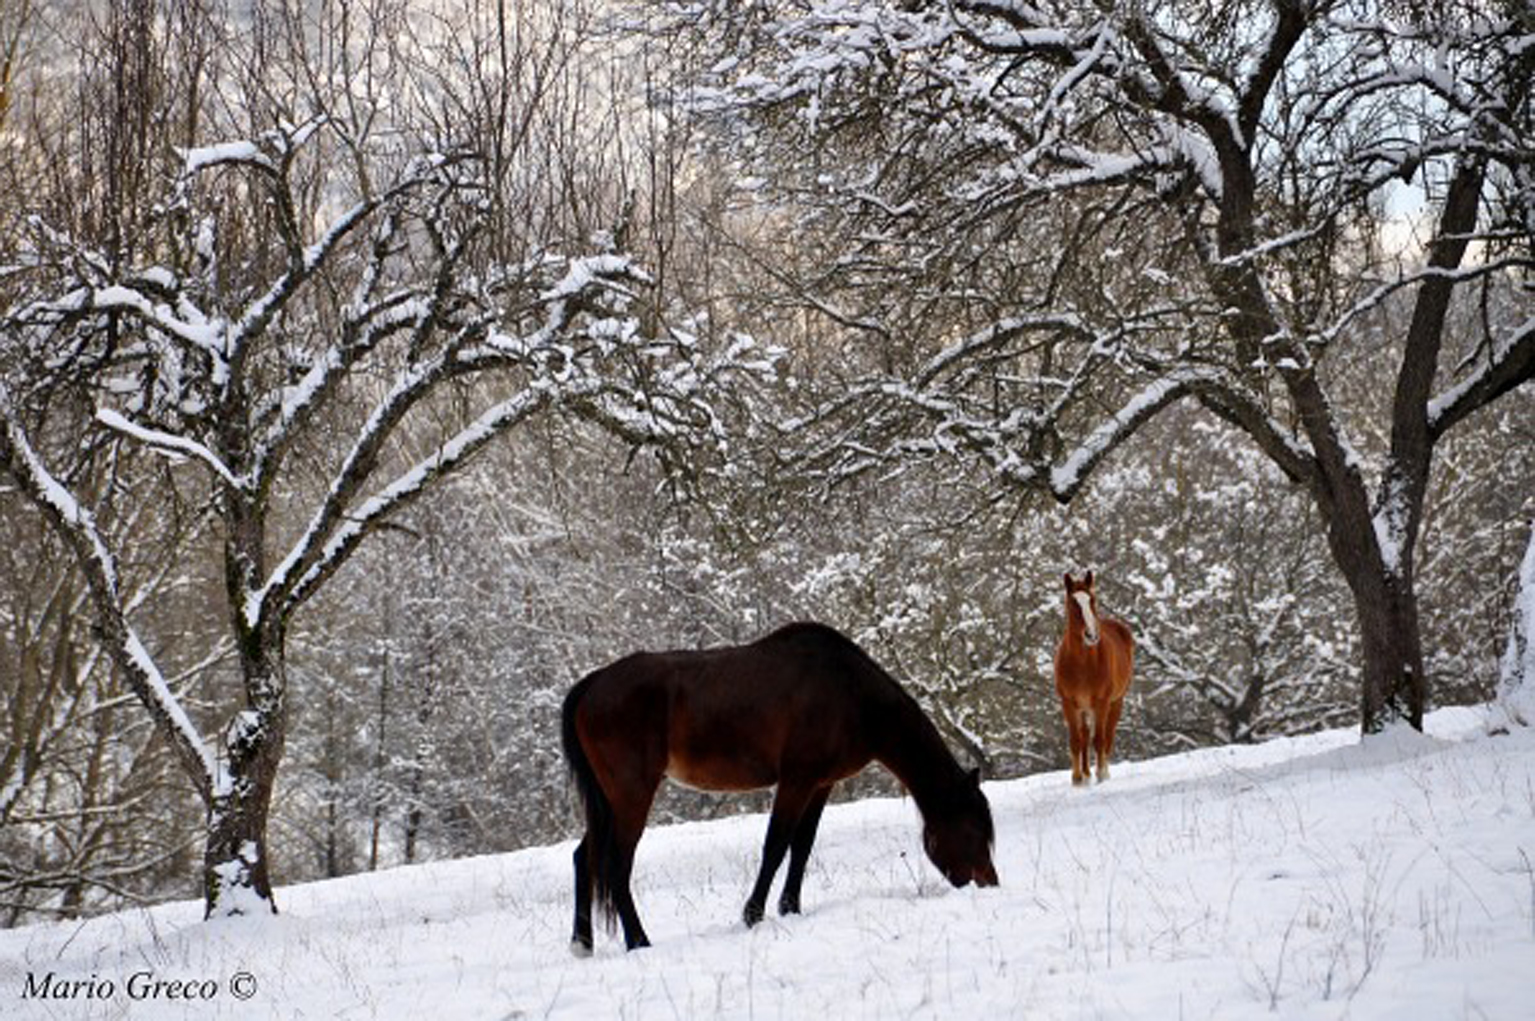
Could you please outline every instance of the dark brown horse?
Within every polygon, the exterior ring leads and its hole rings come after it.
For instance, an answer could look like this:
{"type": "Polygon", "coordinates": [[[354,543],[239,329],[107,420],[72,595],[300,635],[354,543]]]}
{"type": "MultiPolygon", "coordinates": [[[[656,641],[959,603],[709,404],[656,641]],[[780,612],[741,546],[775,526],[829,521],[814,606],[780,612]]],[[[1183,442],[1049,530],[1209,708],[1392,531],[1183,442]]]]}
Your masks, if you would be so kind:
{"type": "Polygon", "coordinates": [[[749,645],[708,650],[633,654],[585,677],[566,696],[561,717],[564,751],[585,809],[586,831],[575,852],[575,916],[572,949],[580,956],[592,952],[592,894],[610,922],[617,915],[628,949],[650,945],[629,890],[633,858],[656,790],[665,775],[691,787],[732,792],[776,786],[760,871],[742,914],[749,927],[762,919],[770,885],[786,853],[791,857],[778,908],[782,914],[799,913],[802,880],[822,811],[833,785],[876,760],[888,767],[911,793],[924,821],[924,847],[930,859],[953,885],[993,886],[998,882],[991,858],[994,823],[976,771],[967,772],[956,761],[916,701],[852,641],[822,624],[791,624],[749,645]]]}
{"type": "Polygon", "coordinates": [[[1089,744],[1096,753],[1098,781],[1107,780],[1115,732],[1133,668],[1133,641],[1130,630],[1122,621],[1099,617],[1093,572],[1088,571],[1083,581],[1075,581],[1069,573],[1064,576],[1066,595],[1066,627],[1055,656],[1056,687],[1068,726],[1073,784],[1085,784],[1091,774],[1089,744]]]}

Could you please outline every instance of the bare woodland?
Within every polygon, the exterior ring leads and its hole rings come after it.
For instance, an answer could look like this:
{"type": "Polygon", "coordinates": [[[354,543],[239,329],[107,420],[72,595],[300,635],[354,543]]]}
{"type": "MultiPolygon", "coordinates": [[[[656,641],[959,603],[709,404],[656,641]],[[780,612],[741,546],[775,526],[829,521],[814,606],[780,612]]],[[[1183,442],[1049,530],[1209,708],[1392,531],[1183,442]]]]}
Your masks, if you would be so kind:
{"type": "MultiPolygon", "coordinates": [[[[1135,628],[1139,661],[1117,742],[1121,758],[1336,726],[1419,726],[1428,707],[1492,700],[1516,620],[1535,499],[1535,16],[1522,0],[1433,4],[1331,0],[764,3],[331,0],[3,0],[0,16],[0,915],[9,925],[172,897],[201,896],[210,915],[272,910],[281,883],[555,841],[576,832],[556,734],[559,699],[582,673],[630,650],[742,641],[796,617],[827,620],[862,643],[916,693],[960,755],[997,777],[1065,767],[1064,733],[1050,680],[1063,570],[1094,568],[1106,608],[1135,628]]],[[[660,810],[678,817],[742,807],[673,791],[660,810]]]]}

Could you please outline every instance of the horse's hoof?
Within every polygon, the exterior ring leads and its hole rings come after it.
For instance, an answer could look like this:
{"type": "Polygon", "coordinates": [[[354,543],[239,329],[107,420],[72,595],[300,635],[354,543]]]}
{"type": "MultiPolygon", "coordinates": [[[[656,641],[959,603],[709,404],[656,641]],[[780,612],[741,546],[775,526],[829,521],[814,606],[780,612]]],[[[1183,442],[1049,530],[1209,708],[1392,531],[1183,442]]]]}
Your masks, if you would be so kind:
{"type": "Polygon", "coordinates": [[[798,900],[782,899],[779,904],[779,913],[784,916],[801,914],[801,906],[798,900]]]}
{"type": "Polygon", "coordinates": [[[748,928],[754,927],[762,921],[764,917],[764,908],[760,906],[748,903],[743,910],[743,920],[748,928]]]}
{"type": "Polygon", "coordinates": [[[572,939],[570,946],[570,950],[573,956],[580,958],[590,958],[593,954],[593,948],[591,944],[578,939],[572,939]]]}

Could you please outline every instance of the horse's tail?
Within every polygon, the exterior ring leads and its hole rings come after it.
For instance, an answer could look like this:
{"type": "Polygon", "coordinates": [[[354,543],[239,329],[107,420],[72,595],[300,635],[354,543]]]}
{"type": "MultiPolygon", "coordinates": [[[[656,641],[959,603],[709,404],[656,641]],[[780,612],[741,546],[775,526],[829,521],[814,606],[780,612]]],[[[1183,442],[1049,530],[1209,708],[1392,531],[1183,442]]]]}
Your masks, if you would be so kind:
{"type": "Polygon", "coordinates": [[[594,673],[585,677],[568,692],[562,707],[562,744],[564,754],[582,804],[586,823],[585,848],[587,871],[593,884],[595,903],[610,930],[617,920],[616,889],[616,873],[619,856],[612,805],[598,780],[577,732],[575,718],[577,707],[599,674],[594,673]]]}

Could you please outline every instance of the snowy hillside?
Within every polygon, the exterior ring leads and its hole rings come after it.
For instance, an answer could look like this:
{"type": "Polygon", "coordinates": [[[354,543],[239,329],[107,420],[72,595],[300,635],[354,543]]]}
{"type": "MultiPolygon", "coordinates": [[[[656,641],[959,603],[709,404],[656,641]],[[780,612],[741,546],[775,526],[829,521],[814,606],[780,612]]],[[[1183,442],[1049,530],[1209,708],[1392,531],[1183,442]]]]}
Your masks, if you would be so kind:
{"type": "Polygon", "coordinates": [[[616,938],[600,933],[596,958],[580,961],[569,954],[571,844],[282,889],[280,918],[201,924],[199,902],[0,933],[0,1013],[7,1017],[582,1018],[1123,1018],[1529,1018],[1535,989],[1535,733],[1483,738],[1479,713],[1453,709],[1431,717],[1430,736],[1394,733],[1362,745],[1350,731],[1118,765],[1108,785],[1073,790],[1062,772],[988,786],[998,827],[999,889],[952,891],[921,854],[915,808],[905,799],[829,808],[805,886],[806,915],[746,930],[737,918],[755,870],[764,823],[760,816],[651,830],[641,844],[635,890],[655,948],[626,956],[616,938]],[[172,993],[209,998],[173,1003],[172,993]]]}

